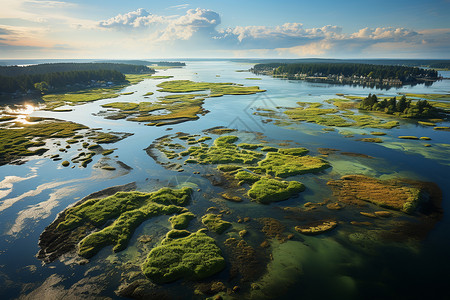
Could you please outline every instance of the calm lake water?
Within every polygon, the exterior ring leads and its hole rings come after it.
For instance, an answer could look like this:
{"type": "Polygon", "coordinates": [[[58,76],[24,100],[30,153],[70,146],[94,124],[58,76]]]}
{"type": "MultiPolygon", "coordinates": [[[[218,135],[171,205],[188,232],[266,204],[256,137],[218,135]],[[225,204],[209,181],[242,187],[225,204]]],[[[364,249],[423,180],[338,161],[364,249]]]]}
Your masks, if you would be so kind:
{"type": "MultiPolygon", "coordinates": [[[[236,216],[265,217],[278,218],[284,222],[288,231],[294,233],[295,220],[283,220],[282,206],[301,207],[307,202],[320,202],[331,194],[324,188],[326,181],[348,174],[362,174],[384,178],[400,177],[435,182],[442,189],[444,217],[423,241],[411,243],[376,243],[363,249],[349,243],[346,237],[352,228],[346,227],[321,236],[295,238],[285,243],[272,242],[272,260],[263,279],[265,293],[268,298],[337,299],[412,299],[416,298],[449,299],[448,278],[450,243],[450,184],[450,133],[419,126],[414,122],[401,121],[400,128],[387,130],[382,144],[365,143],[355,140],[377,129],[344,129],[353,131],[355,138],[347,138],[337,132],[324,132],[321,126],[305,123],[283,127],[261,122],[263,118],[254,115],[255,109],[294,106],[297,101],[317,102],[336,97],[336,93],[364,96],[373,93],[395,96],[399,93],[450,93],[450,80],[442,80],[428,87],[421,85],[386,90],[275,79],[263,76],[258,80],[247,80],[255,74],[235,71],[248,69],[253,65],[226,61],[189,61],[184,68],[159,71],[159,75],[171,75],[176,79],[213,82],[229,82],[258,86],[268,92],[253,95],[229,96],[207,99],[203,107],[210,112],[198,120],[169,126],[174,130],[166,131],[167,126],[151,127],[140,123],[105,119],[97,113],[105,110],[101,104],[120,101],[134,102],[149,101],[168,94],[156,91],[156,84],[165,81],[148,79],[122,90],[135,93],[73,107],[71,112],[34,111],[31,116],[54,118],[71,121],[108,132],[125,132],[135,134],[106,148],[116,149],[111,160],[119,160],[133,169],[110,172],[93,167],[102,158],[97,155],[87,168],[65,168],[47,157],[59,151],[53,148],[45,157],[35,157],[21,165],[0,166],[0,292],[2,299],[16,298],[34,291],[51,276],[59,278],[51,287],[69,290],[75,294],[83,290],[87,298],[97,293],[103,296],[120,299],[114,293],[127,269],[121,263],[142,259],[146,252],[137,241],[137,235],[148,234],[156,237],[156,241],[168,231],[170,226],[166,216],[147,221],[138,228],[126,251],[113,254],[110,247],[106,247],[86,265],[72,264],[68,258],[44,266],[36,257],[39,235],[55,218],[58,213],[86,195],[112,186],[135,182],[141,191],[153,191],[163,186],[191,185],[201,189],[205,193],[213,194],[222,191],[220,187],[213,187],[207,179],[187,171],[182,173],[166,170],[158,164],[144,151],[156,138],[179,131],[195,134],[212,127],[223,126],[250,132],[261,132],[265,140],[274,145],[284,140],[309,149],[313,155],[318,154],[317,147],[334,148],[344,151],[362,153],[376,158],[372,159],[337,156],[327,157],[333,167],[320,175],[304,175],[295,177],[309,188],[297,198],[270,205],[260,205],[253,203],[224,203],[236,216]],[[401,135],[429,136],[433,147],[425,148],[420,142],[396,139],[401,135]],[[144,93],[155,92],[150,98],[144,98],[144,93]]],[[[215,205],[214,199],[205,199],[202,193],[195,193],[193,202],[188,208],[200,217],[206,208],[215,205]]],[[[181,298],[197,298],[188,285],[176,283],[163,286],[181,298]]],[[[258,139],[252,134],[239,132],[241,139],[252,141],[258,139]]],[[[62,158],[67,159],[75,155],[76,149],[70,149],[62,158]]],[[[194,224],[192,230],[200,229],[200,224],[194,224]]],[[[219,244],[228,236],[218,237],[219,244]]],[[[450,77],[450,72],[442,72],[444,77],[450,77]]],[[[226,280],[223,273],[216,278],[226,280]]]]}

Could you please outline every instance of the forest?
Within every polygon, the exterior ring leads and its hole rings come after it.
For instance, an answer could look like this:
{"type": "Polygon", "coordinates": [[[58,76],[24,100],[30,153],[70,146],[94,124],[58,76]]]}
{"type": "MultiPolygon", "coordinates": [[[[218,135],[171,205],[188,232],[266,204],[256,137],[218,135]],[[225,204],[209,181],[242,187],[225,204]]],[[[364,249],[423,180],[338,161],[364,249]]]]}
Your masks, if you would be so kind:
{"type": "Polygon", "coordinates": [[[425,78],[434,79],[438,77],[437,71],[428,69],[424,69],[416,67],[397,66],[387,65],[360,64],[350,63],[295,63],[291,64],[279,63],[270,63],[268,64],[256,64],[252,70],[255,73],[266,73],[272,71],[272,75],[287,75],[304,74],[307,76],[323,76],[334,75],[347,77],[351,77],[355,76],[360,77],[376,79],[398,79],[404,82],[415,82],[419,78],[425,78]]]}
{"type": "Polygon", "coordinates": [[[22,67],[18,66],[0,66],[0,93],[13,93],[17,91],[25,92],[29,90],[38,90],[42,92],[48,89],[54,89],[76,84],[85,84],[92,81],[102,81],[121,82],[125,81],[125,77],[123,73],[131,74],[154,73],[154,69],[140,65],[133,65],[110,63],[56,63],[52,64],[41,64],[22,67]]]}
{"type": "Polygon", "coordinates": [[[381,101],[379,101],[378,97],[374,94],[370,94],[365,98],[361,102],[359,108],[364,110],[375,111],[380,111],[389,114],[394,114],[398,115],[402,117],[411,118],[420,118],[433,116],[436,112],[436,109],[426,100],[419,100],[414,103],[409,99],[404,95],[397,101],[396,97],[386,98],[381,101]]]}

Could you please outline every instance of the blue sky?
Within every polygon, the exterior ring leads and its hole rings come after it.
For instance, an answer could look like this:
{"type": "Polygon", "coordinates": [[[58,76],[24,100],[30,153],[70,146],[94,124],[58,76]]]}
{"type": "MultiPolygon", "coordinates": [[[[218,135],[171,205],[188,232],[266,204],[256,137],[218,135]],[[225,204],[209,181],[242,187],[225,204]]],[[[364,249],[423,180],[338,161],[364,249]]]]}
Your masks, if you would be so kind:
{"type": "Polygon", "coordinates": [[[388,1],[384,0],[372,1],[299,1],[237,0],[219,1],[149,1],[81,0],[75,1],[53,0],[1,0],[2,6],[0,13],[0,58],[166,58],[189,57],[275,57],[290,58],[313,57],[336,58],[450,58],[448,49],[450,45],[450,0],[428,1],[388,1]]]}

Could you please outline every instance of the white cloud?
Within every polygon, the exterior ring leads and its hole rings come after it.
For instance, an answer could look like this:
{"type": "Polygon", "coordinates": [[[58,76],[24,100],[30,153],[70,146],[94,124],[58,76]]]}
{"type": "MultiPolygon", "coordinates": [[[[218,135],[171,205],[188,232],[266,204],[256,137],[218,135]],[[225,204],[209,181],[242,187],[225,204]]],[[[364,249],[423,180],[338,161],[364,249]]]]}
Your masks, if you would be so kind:
{"type": "Polygon", "coordinates": [[[190,4],[185,3],[187,4],[184,4],[176,5],[168,7],[168,9],[185,9],[190,6],[188,5],[190,4]]]}
{"type": "Polygon", "coordinates": [[[120,14],[114,17],[104,21],[100,21],[98,24],[99,27],[108,28],[122,29],[135,28],[139,28],[151,26],[152,24],[165,23],[167,19],[166,17],[154,15],[151,14],[143,8],[140,8],[135,11],[130,12],[125,14],[120,14]]]}
{"type": "Polygon", "coordinates": [[[39,0],[27,0],[23,1],[24,5],[30,5],[28,4],[37,5],[43,7],[69,7],[76,6],[76,4],[75,3],[59,1],[55,1],[39,0]]]}
{"type": "Polygon", "coordinates": [[[124,14],[120,14],[110,19],[98,22],[98,27],[105,28],[122,30],[137,29],[149,29],[149,35],[151,31],[157,31],[157,41],[189,40],[196,32],[209,33],[215,33],[215,27],[221,23],[220,16],[215,12],[211,10],[198,8],[188,10],[185,15],[179,16],[160,16],[149,13],[146,9],[140,8],[138,10],[124,14]]]}
{"type": "Polygon", "coordinates": [[[418,33],[412,30],[407,29],[403,28],[391,28],[393,27],[381,28],[371,29],[366,27],[351,35],[350,37],[355,39],[378,40],[401,40],[407,38],[413,37],[418,35],[418,33]]]}

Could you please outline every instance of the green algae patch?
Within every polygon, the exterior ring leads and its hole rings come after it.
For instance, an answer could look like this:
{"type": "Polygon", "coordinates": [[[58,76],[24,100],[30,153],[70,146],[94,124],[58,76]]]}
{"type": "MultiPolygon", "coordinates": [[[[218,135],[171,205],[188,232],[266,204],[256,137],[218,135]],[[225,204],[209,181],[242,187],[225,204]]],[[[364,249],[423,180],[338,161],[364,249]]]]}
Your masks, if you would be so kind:
{"type": "Polygon", "coordinates": [[[301,183],[296,181],[281,181],[269,178],[264,177],[259,180],[253,184],[251,188],[248,192],[249,197],[253,199],[258,202],[266,204],[273,202],[283,201],[297,195],[301,192],[305,190],[305,186],[301,183]]]}
{"type": "Polygon", "coordinates": [[[213,239],[205,234],[203,229],[186,236],[178,238],[171,238],[167,237],[163,240],[161,245],[151,250],[142,266],[142,270],[145,276],[154,282],[159,284],[171,282],[179,279],[194,280],[200,280],[211,276],[219,272],[224,269],[226,264],[221,251],[213,239]]]}
{"type": "Polygon", "coordinates": [[[173,216],[169,218],[169,222],[171,223],[173,229],[178,229],[178,230],[187,228],[191,220],[195,218],[195,216],[193,213],[189,212],[186,212],[181,214],[173,216]]]}
{"type": "Polygon", "coordinates": [[[357,141],[360,141],[374,143],[383,143],[383,140],[380,138],[360,138],[362,139],[357,139],[357,141]]]}
{"type": "Polygon", "coordinates": [[[66,234],[81,227],[87,229],[102,228],[109,220],[114,220],[111,224],[82,238],[79,244],[78,251],[78,255],[88,258],[92,257],[105,246],[112,245],[115,252],[125,249],[135,229],[144,221],[152,217],[160,215],[178,213],[182,212],[185,208],[179,207],[186,205],[190,199],[192,190],[189,188],[184,188],[179,190],[175,190],[168,188],[163,188],[158,191],[152,193],[132,192],[119,192],[112,196],[100,199],[91,199],[73,207],[69,208],[65,211],[65,219],[58,224],[57,229],[61,234],[66,234]]]}
{"type": "Polygon", "coordinates": [[[433,128],[434,130],[443,131],[450,131],[450,127],[442,126],[438,126],[433,128]]]}
{"type": "Polygon", "coordinates": [[[204,225],[208,228],[208,230],[212,231],[218,234],[221,234],[232,226],[233,225],[229,222],[222,220],[221,215],[213,214],[207,214],[203,216],[201,220],[204,225]]]}
{"type": "Polygon", "coordinates": [[[425,126],[436,126],[436,123],[429,122],[423,121],[418,121],[418,124],[425,126]]]}
{"type": "Polygon", "coordinates": [[[372,132],[369,134],[376,136],[383,136],[387,134],[383,132],[382,132],[372,132]]]}
{"type": "Polygon", "coordinates": [[[418,140],[419,138],[415,136],[398,136],[399,139],[405,139],[418,140]]]}
{"type": "Polygon", "coordinates": [[[191,92],[206,91],[210,90],[211,95],[217,96],[228,95],[246,95],[253,94],[266,91],[260,89],[256,86],[246,87],[238,84],[230,83],[217,83],[199,82],[195,82],[188,80],[174,80],[164,82],[157,85],[160,89],[160,92],[182,93],[191,92]]]}
{"type": "Polygon", "coordinates": [[[330,164],[321,158],[307,155],[305,156],[300,156],[288,155],[276,152],[268,152],[265,159],[258,162],[258,168],[271,175],[284,178],[291,176],[309,173],[313,173],[321,171],[326,169],[330,167],[330,164]]]}

